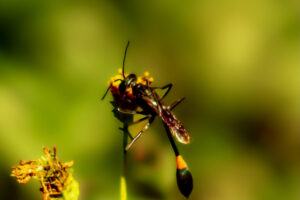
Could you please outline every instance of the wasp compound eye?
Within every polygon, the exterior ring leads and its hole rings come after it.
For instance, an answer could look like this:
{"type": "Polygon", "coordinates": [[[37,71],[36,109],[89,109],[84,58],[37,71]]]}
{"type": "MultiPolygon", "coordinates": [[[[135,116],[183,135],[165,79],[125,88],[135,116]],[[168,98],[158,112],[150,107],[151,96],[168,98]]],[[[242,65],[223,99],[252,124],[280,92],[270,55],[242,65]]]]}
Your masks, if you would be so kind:
{"type": "Polygon", "coordinates": [[[128,87],[134,82],[137,80],[137,76],[134,74],[129,74],[126,78],[126,84],[128,87]]]}
{"type": "Polygon", "coordinates": [[[134,74],[132,73],[130,74],[125,78],[132,79],[136,80],[137,78],[138,77],[134,74]]]}

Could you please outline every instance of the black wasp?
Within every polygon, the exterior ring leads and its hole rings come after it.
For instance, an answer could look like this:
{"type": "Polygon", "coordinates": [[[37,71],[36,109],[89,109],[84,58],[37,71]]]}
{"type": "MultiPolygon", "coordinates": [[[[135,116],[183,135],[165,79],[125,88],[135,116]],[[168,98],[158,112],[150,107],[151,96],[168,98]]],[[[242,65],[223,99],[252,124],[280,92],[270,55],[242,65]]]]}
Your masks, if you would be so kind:
{"type": "Polygon", "coordinates": [[[103,100],[110,89],[114,99],[113,104],[119,113],[126,114],[140,114],[146,116],[133,123],[135,124],[145,120],[149,120],[148,121],[141,131],[136,135],[126,147],[127,151],[137,139],[147,130],[154,120],[156,116],[160,117],[163,123],[176,156],[177,172],[177,182],[180,190],[184,196],[188,197],[192,190],[193,184],[191,173],[189,171],[187,165],[179,152],[172,137],[173,136],[180,142],[186,144],[190,142],[190,137],[188,132],[180,121],[174,115],[171,110],[184,100],[184,97],[177,100],[169,106],[165,106],[162,101],[172,88],[172,84],[168,84],[162,87],[154,87],[150,86],[154,79],[149,77],[149,73],[145,72],[143,76],[138,76],[132,73],[130,74],[125,74],[124,70],[127,51],[129,45],[129,41],[126,46],[123,61],[123,65],[118,74],[110,79],[109,86],[102,99],[103,100]],[[155,89],[167,89],[164,95],[160,98],[155,89]]]}

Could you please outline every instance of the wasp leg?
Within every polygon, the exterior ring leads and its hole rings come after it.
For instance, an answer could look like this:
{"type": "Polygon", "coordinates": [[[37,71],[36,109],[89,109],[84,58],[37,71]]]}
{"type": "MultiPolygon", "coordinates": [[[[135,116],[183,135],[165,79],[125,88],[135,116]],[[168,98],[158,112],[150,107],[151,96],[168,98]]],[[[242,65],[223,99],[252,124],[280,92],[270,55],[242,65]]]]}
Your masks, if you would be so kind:
{"type": "Polygon", "coordinates": [[[150,118],[150,116],[145,116],[147,117],[144,117],[140,119],[139,119],[134,122],[128,125],[131,126],[137,124],[146,120],[150,118]]]}
{"type": "Polygon", "coordinates": [[[129,137],[132,141],[133,137],[126,128],[120,127],[119,126],[119,130],[123,130],[121,131],[126,132],[126,135],[127,133],[129,137]]]}
{"type": "Polygon", "coordinates": [[[132,115],[136,114],[147,115],[147,114],[142,111],[127,110],[124,110],[118,107],[117,110],[119,112],[123,114],[127,114],[132,115]]]}
{"type": "Polygon", "coordinates": [[[178,105],[185,99],[185,97],[181,97],[183,98],[178,99],[169,106],[168,105],[168,109],[172,110],[178,105]]]}
{"type": "MultiPolygon", "coordinates": [[[[147,117],[144,117],[133,122],[127,125],[130,126],[135,125],[146,120],[150,118],[150,116],[145,116],[147,117]]],[[[123,130],[123,128],[118,128],[121,130],[123,130]]]]}
{"type": "Polygon", "coordinates": [[[143,133],[148,129],[154,120],[155,118],[155,116],[151,116],[151,117],[148,122],[138,134],[134,137],[130,143],[126,146],[125,151],[128,151],[134,143],[142,134],[143,133]]]}
{"type": "Polygon", "coordinates": [[[152,89],[166,89],[167,87],[167,90],[164,95],[163,95],[161,99],[165,99],[163,98],[168,94],[171,89],[173,85],[171,82],[170,84],[168,84],[162,87],[152,87],[152,89]]]}
{"type": "MultiPolygon", "coordinates": [[[[144,117],[135,121],[132,123],[127,125],[128,127],[134,125],[135,125],[146,120],[150,118],[150,116],[145,116],[147,117],[144,117]]],[[[125,129],[120,127],[119,129],[123,131],[127,131],[128,132],[129,139],[130,138],[131,140],[135,139],[133,137],[128,131],[129,130],[125,130],[125,129]]]]}
{"type": "MultiPolygon", "coordinates": [[[[134,125],[135,125],[146,120],[150,118],[150,116],[146,116],[146,117],[139,119],[132,123],[127,125],[128,127],[134,125]]],[[[134,139],[132,135],[128,132],[128,130],[121,127],[119,129],[123,131],[127,131],[127,133],[130,139],[133,140],[134,139]]]]}

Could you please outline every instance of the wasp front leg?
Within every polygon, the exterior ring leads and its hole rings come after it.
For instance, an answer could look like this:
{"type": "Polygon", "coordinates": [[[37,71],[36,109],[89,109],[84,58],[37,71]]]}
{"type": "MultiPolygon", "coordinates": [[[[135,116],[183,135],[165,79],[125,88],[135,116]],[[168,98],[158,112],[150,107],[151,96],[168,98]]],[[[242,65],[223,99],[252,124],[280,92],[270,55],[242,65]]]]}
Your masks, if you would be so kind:
{"type": "Polygon", "coordinates": [[[162,87],[151,87],[151,89],[163,89],[161,90],[167,89],[167,90],[164,95],[163,95],[161,99],[165,99],[164,98],[169,92],[173,86],[173,84],[171,83],[169,84],[168,84],[162,87]]]}

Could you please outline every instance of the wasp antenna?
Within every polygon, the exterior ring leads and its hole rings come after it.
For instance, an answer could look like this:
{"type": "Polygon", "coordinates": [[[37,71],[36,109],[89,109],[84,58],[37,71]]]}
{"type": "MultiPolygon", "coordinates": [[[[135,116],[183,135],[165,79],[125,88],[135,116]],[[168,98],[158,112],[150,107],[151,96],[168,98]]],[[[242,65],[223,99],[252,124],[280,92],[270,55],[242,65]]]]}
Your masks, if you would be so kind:
{"type": "Polygon", "coordinates": [[[111,83],[110,86],[109,86],[101,99],[101,100],[105,100],[104,99],[112,85],[111,83]]]}
{"type": "Polygon", "coordinates": [[[126,46],[123,60],[122,71],[123,77],[125,80],[125,71],[124,73],[125,67],[125,63],[127,51],[128,47],[129,47],[130,41],[128,41],[126,46]]]}

